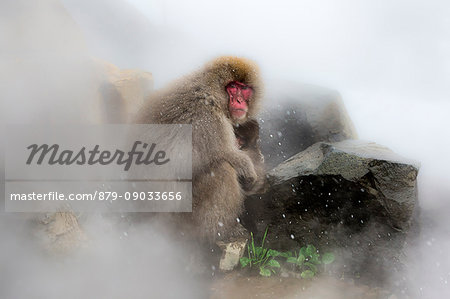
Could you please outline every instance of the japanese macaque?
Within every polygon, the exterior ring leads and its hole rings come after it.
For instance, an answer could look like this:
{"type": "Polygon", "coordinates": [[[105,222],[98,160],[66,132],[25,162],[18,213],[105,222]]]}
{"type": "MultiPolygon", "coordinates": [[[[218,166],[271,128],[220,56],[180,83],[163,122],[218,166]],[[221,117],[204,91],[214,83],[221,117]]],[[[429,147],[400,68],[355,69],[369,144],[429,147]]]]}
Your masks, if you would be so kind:
{"type": "Polygon", "coordinates": [[[208,63],[201,69],[176,81],[166,88],[152,94],[139,112],[135,123],[146,124],[192,124],[193,139],[193,213],[177,215],[202,238],[212,241],[227,241],[246,236],[245,230],[239,223],[239,216],[242,211],[245,195],[260,187],[260,182],[264,179],[262,155],[257,144],[259,127],[254,118],[259,108],[263,91],[263,86],[257,65],[250,60],[234,57],[221,57],[208,63]]]}

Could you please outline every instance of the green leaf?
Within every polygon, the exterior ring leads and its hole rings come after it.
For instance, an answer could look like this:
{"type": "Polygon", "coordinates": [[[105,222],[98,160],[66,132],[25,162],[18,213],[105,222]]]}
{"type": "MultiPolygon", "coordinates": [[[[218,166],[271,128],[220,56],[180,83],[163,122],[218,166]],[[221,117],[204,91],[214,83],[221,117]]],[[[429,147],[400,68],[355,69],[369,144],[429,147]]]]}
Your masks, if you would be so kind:
{"type": "Polygon", "coordinates": [[[290,251],[286,251],[288,252],[284,252],[280,253],[280,256],[283,257],[288,258],[293,256],[292,252],[290,251]]]}
{"type": "Polygon", "coordinates": [[[306,249],[306,256],[314,256],[314,254],[318,253],[316,252],[316,248],[312,245],[308,245],[306,249]]]}
{"type": "Polygon", "coordinates": [[[297,262],[300,264],[304,262],[305,260],[305,256],[302,254],[300,254],[297,259],[297,262]]]}
{"type": "Polygon", "coordinates": [[[330,263],[334,262],[335,258],[334,254],[330,253],[326,253],[322,256],[322,260],[323,264],[332,264],[330,263]]]}
{"type": "Polygon", "coordinates": [[[261,247],[264,247],[264,242],[265,242],[268,231],[268,227],[267,226],[265,232],[262,242],[261,247]]]}
{"type": "Polygon", "coordinates": [[[297,264],[297,259],[294,257],[291,257],[287,258],[286,262],[288,263],[292,263],[297,264]]]}
{"type": "Polygon", "coordinates": [[[280,268],[280,266],[279,262],[273,259],[272,259],[268,261],[266,265],[267,266],[276,268],[280,268]]]}
{"type": "Polygon", "coordinates": [[[315,274],[310,270],[306,270],[301,273],[301,277],[305,279],[313,278],[315,274]]]}
{"type": "Polygon", "coordinates": [[[251,240],[252,238],[251,242],[252,248],[253,257],[257,256],[256,253],[254,243],[253,233],[251,231],[251,240]]]}
{"type": "Polygon", "coordinates": [[[261,247],[256,247],[254,248],[255,252],[254,253],[256,258],[260,258],[263,251],[263,248],[261,247]]]}
{"type": "Polygon", "coordinates": [[[305,262],[304,265],[310,268],[310,269],[313,273],[317,273],[317,266],[314,264],[310,262],[305,262]]]}
{"type": "Polygon", "coordinates": [[[305,258],[308,254],[306,252],[306,247],[302,247],[299,252],[299,254],[301,254],[305,256],[305,258]]]}
{"type": "Polygon", "coordinates": [[[319,255],[318,254],[311,256],[309,259],[309,261],[315,264],[319,264],[321,263],[319,259],[319,255]]]}
{"type": "Polygon", "coordinates": [[[262,276],[269,277],[271,276],[271,272],[270,270],[263,267],[260,267],[260,275],[262,276]]]}
{"type": "Polygon", "coordinates": [[[269,249],[267,255],[268,256],[276,257],[281,255],[281,253],[279,251],[275,250],[269,249]]]}
{"type": "Polygon", "coordinates": [[[244,257],[240,258],[241,269],[242,268],[243,268],[247,266],[251,261],[250,259],[246,257],[244,257]]]}

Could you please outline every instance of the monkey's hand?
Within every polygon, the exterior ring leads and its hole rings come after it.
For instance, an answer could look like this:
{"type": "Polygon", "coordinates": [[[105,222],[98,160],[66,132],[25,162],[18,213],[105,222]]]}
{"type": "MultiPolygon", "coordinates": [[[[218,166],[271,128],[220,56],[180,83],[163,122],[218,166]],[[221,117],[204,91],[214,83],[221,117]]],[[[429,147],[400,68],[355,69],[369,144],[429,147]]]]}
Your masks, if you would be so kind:
{"type": "Polygon", "coordinates": [[[234,151],[228,155],[228,161],[236,171],[241,185],[244,190],[251,190],[257,179],[257,174],[251,158],[241,152],[238,151],[234,151]]]}

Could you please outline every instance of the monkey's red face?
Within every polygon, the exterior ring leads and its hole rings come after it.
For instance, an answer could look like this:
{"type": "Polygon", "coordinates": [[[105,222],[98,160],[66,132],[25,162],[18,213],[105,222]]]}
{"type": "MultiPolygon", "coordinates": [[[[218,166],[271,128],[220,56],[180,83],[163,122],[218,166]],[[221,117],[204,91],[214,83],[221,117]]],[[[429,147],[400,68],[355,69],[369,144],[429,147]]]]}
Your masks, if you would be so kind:
{"type": "Polygon", "coordinates": [[[229,97],[229,110],[231,117],[235,120],[239,120],[245,118],[248,112],[249,102],[253,92],[252,88],[249,86],[240,82],[234,81],[225,86],[229,97]]]}

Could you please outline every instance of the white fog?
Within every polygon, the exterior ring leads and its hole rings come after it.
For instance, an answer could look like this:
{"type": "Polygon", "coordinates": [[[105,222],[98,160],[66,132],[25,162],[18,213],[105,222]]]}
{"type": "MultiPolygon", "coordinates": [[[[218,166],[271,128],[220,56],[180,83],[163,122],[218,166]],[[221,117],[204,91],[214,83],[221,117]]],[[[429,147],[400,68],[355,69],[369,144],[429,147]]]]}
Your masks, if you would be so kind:
{"type": "MultiPolygon", "coordinates": [[[[0,53],[6,58],[1,76],[8,98],[2,99],[4,118],[7,123],[26,123],[31,119],[35,120],[55,105],[63,111],[68,103],[84,106],[77,100],[91,96],[86,85],[91,76],[65,73],[64,67],[51,62],[53,53],[46,53],[52,40],[41,40],[33,35],[60,23],[51,8],[54,3],[62,4],[83,34],[81,38],[71,31],[72,23],[55,30],[55,37],[67,31],[67,40],[57,45],[63,49],[98,57],[124,69],[140,69],[152,73],[156,90],[172,80],[197,68],[210,59],[222,55],[248,56],[260,65],[267,86],[281,80],[322,86],[339,92],[360,139],[372,141],[388,147],[401,156],[417,161],[421,165],[418,178],[419,202],[424,223],[419,241],[407,251],[408,261],[402,277],[413,282],[408,285],[414,298],[445,298],[450,296],[450,257],[450,221],[448,215],[450,211],[450,116],[450,2],[443,0],[316,1],[310,0],[251,1],[233,0],[222,1],[192,0],[188,1],[160,0],[46,0],[32,5],[25,1],[0,4],[0,35],[7,37],[0,53]],[[25,89],[17,79],[28,69],[15,68],[13,59],[24,59],[29,53],[41,59],[40,65],[31,67],[53,70],[52,75],[32,74],[22,80],[28,84],[25,89]],[[13,13],[19,14],[26,5],[31,5],[29,15],[42,10],[42,18],[15,18],[13,13]],[[35,104],[34,98],[42,99],[42,105],[35,104]]],[[[195,299],[202,284],[187,280],[183,275],[170,276],[178,271],[176,267],[154,283],[141,278],[157,271],[146,272],[141,263],[147,253],[140,249],[140,237],[156,240],[162,245],[153,249],[155,256],[162,258],[162,250],[174,256],[173,247],[156,237],[150,237],[138,227],[130,239],[132,249],[122,249],[117,242],[115,233],[96,242],[115,249],[109,252],[109,257],[126,253],[134,256],[123,264],[125,274],[141,277],[140,281],[100,294],[84,290],[99,290],[94,286],[85,284],[88,280],[77,280],[84,273],[84,264],[97,276],[108,276],[109,259],[92,261],[104,251],[97,247],[67,263],[74,268],[67,274],[59,262],[45,270],[45,259],[38,254],[27,254],[27,234],[19,224],[14,232],[9,229],[11,215],[6,212],[0,228],[2,238],[9,241],[0,245],[0,298],[62,298],[63,289],[48,290],[41,296],[24,291],[26,281],[16,282],[13,288],[22,289],[15,297],[10,288],[6,291],[7,276],[35,280],[28,288],[35,290],[49,278],[64,286],[66,278],[75,282],[69,286],[82,289],[68,298],[146,298],[145,291],[151,292],[152,287],[175,288],[164,280],[171,276],[179,288],[168,297],[175,298],[184,295],[195,299]],[[28,257],[16,268],[9,258],[13,253],[28,257]],[[19,246],[8,244],[15,241],[20,238],[19,246]]],[[[64,60],[71,69],[84,69],[83,62],[64,60]]],[[[110,230],[103,228],[90,229],[93,235],[110,230]]],[[[118,277],[106,277],[118,283],[118,277]]],[[[154,296],[167,294],[159,290],[154,296]]],[[[111,273],[120,273],[114,267],[111,273]]]]}

